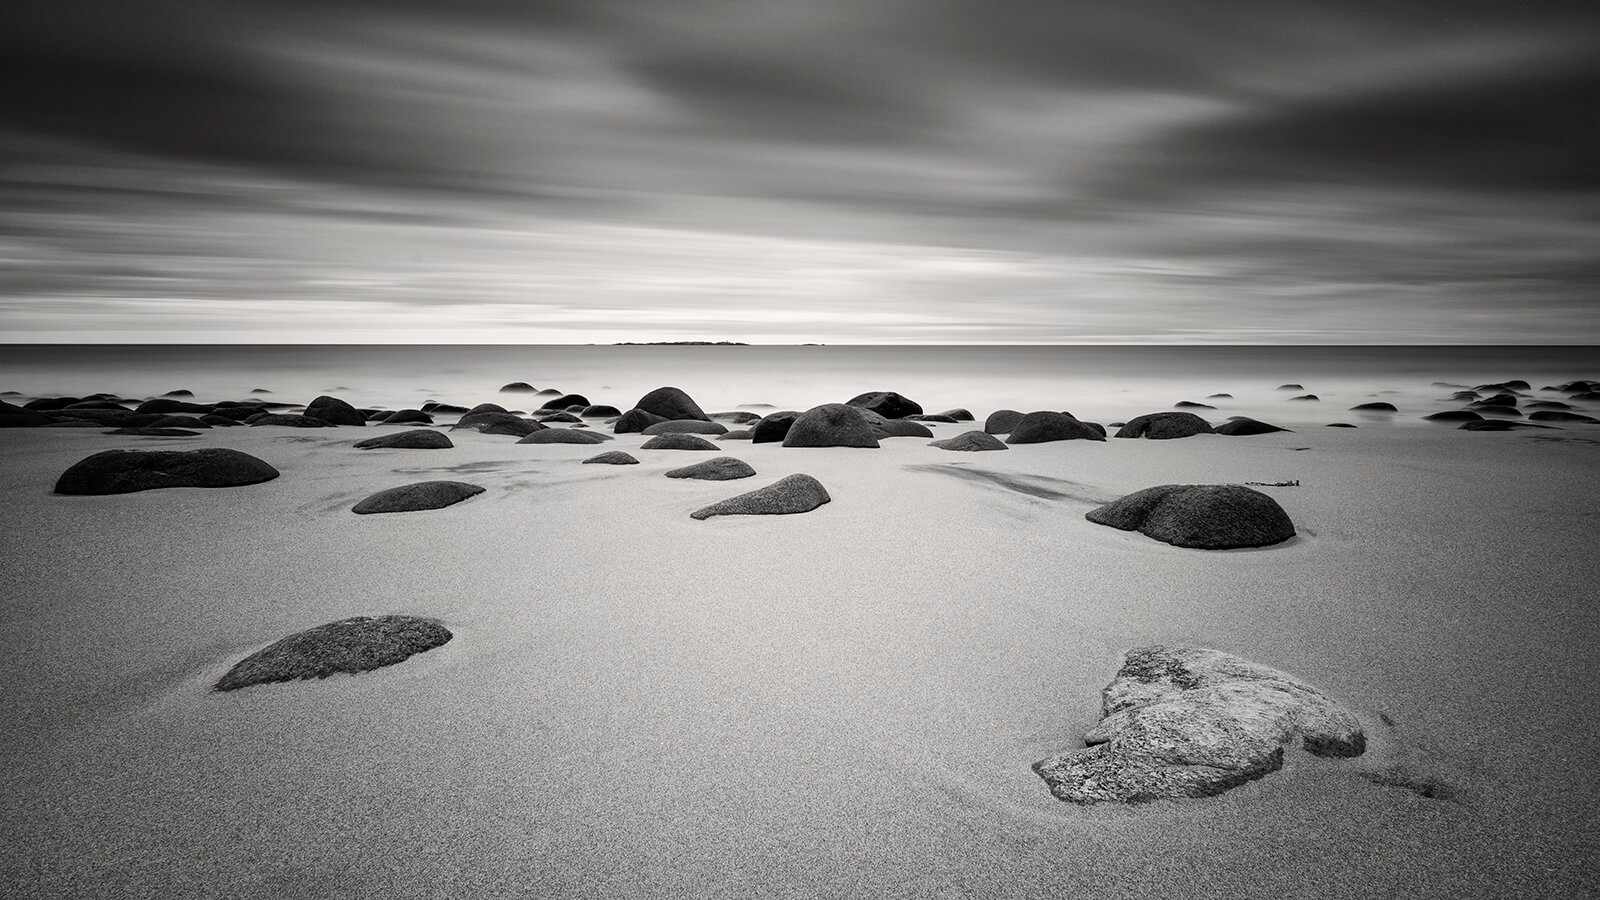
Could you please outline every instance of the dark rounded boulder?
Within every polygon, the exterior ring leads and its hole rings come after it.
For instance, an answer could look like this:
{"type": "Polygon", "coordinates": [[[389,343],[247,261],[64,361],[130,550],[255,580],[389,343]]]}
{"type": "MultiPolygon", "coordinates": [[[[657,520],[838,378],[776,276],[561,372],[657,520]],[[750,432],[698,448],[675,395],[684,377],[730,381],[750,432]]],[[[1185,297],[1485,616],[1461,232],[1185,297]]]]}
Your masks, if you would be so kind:
{"type": "Polygon", "coordinates": [[[307,428],[330,428],[335,426],[323,419],[295,414],[259,413],[244,420],[245,424],[252,427],[261,426],[273,426],[307,428]]]}
{"type": "Polygon", "coordinates": [[[330,623],[288,636],[245,658],[218,681],[212,690],[224,692],[261,684],[325,678],[335,674],[357,674],[396,664],[412,656],[441,646],[452,639],[452,632],[434,620],[404,615],[387,615],[376,617],[355,617],[330,623]]]}
{"type": "Polygon", "coordinates": [[[1288,399],[1291,401],[1316,402],[1321,399],[1315,394],[1306,394],[1304,395],[1296,396],[1288,399]]]}
{"type": "Polygon", "coordinates": [[[407,431],[383,435],[356,441],[352,446],[359,449],[446,449],[453,448],[454,444],[448,436],[440,432],[424,429],[414,429],[407,431]]]}
{"type": "Polygon", "coordinates": [[[872,411],[888,419],[899,419],[904,417],[923,413],[921,405],[895,392],[880,392],[863,393],[847,401],[846,405],[852,406],[872,411]]]}
{"type": "Polygon", "coordinates": [[[713,413],[709,414],[711,419],[732,423],[736,425],[747,425],[758,421],[763,417],[753,412],[742,410],[736,410],[713,413]]]}
{"type": "Polygon", "coordinates": [[[634,404],[634,408],[647,412],[664,420],[692,419],[706,420],[710,419],[688,394],[679,388],[667,386],[650,391],[634,404]]]}
{"type": "Polygon", "coordinates": [[[166,397],[191,397],[195,396],[192,391],[185,389],[176,389],[165,393],[161,396],[166,397]]]}
{"type": "Polygon", "coordinates": [[[136,407],[135,412],[164,414],[179,413],[196,413],[200,414],[213,412],[217,406],[213,404],[205,404],[193,403],[167,398],[158,398],[141,403],[136,407]]]}
{"type": "Polygon", "coordinates": [[[428,510],[448,507],[485,491],[481,486],[460,482],[439,480],[414,483],[392,488],[372,494],[353,506],[351,511],[360,515],[428,510]]]}
{"type": "Polygon", "coordinates": [[[1106,437],[1102,432],[1079,420],[1068,412],[1036,411],[1023,415],[1011,430],[1006,442],[1011,445],[1076,440],[1104,441],[1106,437]]]}
{"type": "Polygon", "coordinates": [[[796,418],[784,437],[782,445],[787,448],[850,447],[859,448],[879,448],[878,441],[861,411],[849,405],[833,403],[813,407],[796,418]]]}
{"type": "Polygon", "coordinates": [[[655,423],[645,428],[642,433],[646,435],[654,435],[672,433],[682,433],[720,435],[728,431],[727,427],[719,423],[710,421],[694,419],[672,420],[655,423]]]}
{"type": "Polygon", "coordinates": [[[1386,412],[1398,412],[1397,407],[1393,404],[1386,401],[1376,401],[1359,404],[1350,408],[1351,411],[1386,412]]]}
{"type": "Polygon", "coordinates": [[[950,451],[965,451],[970,452],[977,451],[1008,450],[1008,446],[999,439],[984,431],[972,430],[947,439],[930,442],[929,446],[950,451]]]}
{"type": "Polygon", "coordinates": [[[517,444],[559,444],[592,445],[600,444],[612,439],[608,436],[590,431],[582,431],[560,428],[547,428],[527,435],[518,440],[517,444]]]}
{"type": "Polygon", "coordinates": [[[924,414],[908,417],[909,420],[927,423],[929,422],[939,424],[956,424],[960,421],[952,417],[942,414],[934,413],[936,414],[924,414]]]}
{"type": "Polygon", "coordinates": [[[1522,412],[1516,407],[1500,405],[1474,405],[1473,409],[1484,416],[1495,416],[1507,418],[1522,418],[1522,412]]]}
{"type": "Polygon", "coordinates": [[[1528,419],[1538,421],[1556,421],[1600,424],[1600,419],[1581,414],[1559,410],[1538,410],[1529,414],[1528,419]]]}
{"type": "Polygon", "coordinates": [[[967,408],[955,408],[943,411],[937,415],[946,416],[956,421],[976,421],[974,416],[967,408]]]}
{"type": "Polygon", "coordinates": [[[485,402],[477,405],[463,412],[463,417],[485,413],[509,413],[509,410],[501,405],[490,402],[485,402]]]}
{"type": "Polygon", "coordinates": [[[670,420],[645,410],[637,408],[633,408],[622,414],[614,424],[613,429],[615,434],[641,433],[651,425],[670,420]]]}
{"type": "Polygon", "coordinates": [[[591,405],[589,399],[581,394],[565,394],[549,400],[542,405],[540,409],[566,410],[568,407],[577,406],[586,408],[591,405]]]}
{"type": "Polygon", "coordinates": [[[191,487],[217,488],[250,485],[271,480],[280,476],[278,470],[260,459],[240,451],[223,448],[204,448],[190,451],[107,450],[88,457],[73,465],[60,476],[54,489],[57,494],[80,495],[98,495],[117,494],[164,488],[191,487]]]}
{"type": "Polygon", "coordinates": [[[784,515],[808,512],[830,502],[831,498],[823,485],[812,476],[804,474],[793,474],[765,487],[704,507],[691,513],[691,519],[702,520],[719,515],[784,515]]]}
{"type": "Polygon", "coordinates": [[[750,465],[734,457],[722,456],[670,470],[664,473],[666,477],[679,479],[711,480],[716,481],[740,479],[753,476],[757,473],[750,465]]]}
{"type": "Polygon", "coordinates": [[[485,434],[506,435],[522,437],[549,427],[506,412],[486,412],[467,413],[451,429],[474,430],[485,434]]]}
{"type": "Polygon", "coordinates": [[[1542,400],[1540,401],[1533,401],[1522,405],[1524,409],[1539,410],[1570,410],[1574,408],[1571,404],[1559,401],[1542,400]]]}
{"type": "Polygon", "coordinates": [[[534,393],[537,389],[525,382],[514,382],[506,384],[499,388],[499,392],[516,393],[534,393]]]}
{"type": "Polygon", "coordinates": [[[752,433],[751,439],[753,443],[782,442],[795,421],[800,417],[801,412],[792,410],[784,410],[770,413],[760,419],[751,429],[752,433]]]}
{"type": "Polygon", "coordinates": [[[1502,406],[1517,407],[1519,400],[1517,396],[1507,393],[1502,392],[1473,402],[1469,404],[1474,407],[1489,406],[1502,406]]]}
{"type": "Polygon", "coordinates": [[[625,451],[616,450],[604,452],[581,461],[585,464],[634,465],[639,464],[639,460],[625,451]]]}
{"type": "Polygon", "coordinates": [[[1449,399],[1458,402],[1467,402],[1479,400],[1481,396],[1477,391],[1467,390],[1454,392],[1449,399]]]}
{"type": "Polygon", "coordinates": [[[882,439],[893,437],[912,437],[931,438],[935,435],[928,427],[916,421],[909,419],[882,419],[878,422],[871,422],[870,426],[875,437],[882,439]]]}
{"type": "Polygon", "coordinates": [[[210,424],[199,418],[191,416],[165,416],[142,427],[171,428],[210,429],[210,424]]]}
{"type": "Polygon", "coordinates": [[[1216,409],[1216,407],[1211,405],[1192,401],[1178,401],[1173,406],[1178,409],[1188,409],[1192,408],[1199,409],[1216,409]]]}
{"type": "Polygon", "coordinates": [[[1280,384],[1275,390],[1284,391],[1301,391],[1305,389],[1303,385],[1296,383],[1280,384]]]}
{"type": "Polygon", "coordinates": [[[316,398],[307,405],[304,415],[325,421],[333,425],[346,426],[365,426],[367,420],[364,415],[350,404],[338,398],[327,395],[323,395],[316,398]]]}
{"type": "Polygon", "coordinates": [[[676,432],[652,436],[639,447],[643,450],[677,450],[700,451],[714,451],[718,449],[715,445],[701,437],[689,433],[676,432]]]}
{"type": "Polygon", "coordinates": [[[1282,427],[1243,416],[1233,416],[1228,421],[1214,429],[1215,433],[1228,436],[1247,436],[1288,431],[1282,427]]]}
{"type": "Polygon", "coordinates": [[[1010,409],[1002,409],[992,412],[986,419],[983,429],[987,434],[1009,434],[1024,417],[1022,412],[1010,409]]]}
{"type": "Polygon", "coordinates": [[[1088,521],[1128,531],[1136,530],[1154,539],[1180,547],[1212,550],[1272,546],[1295,536],[1295,529],[1288,515],[1271,496],[1242,485],[1173,484],[1146,488],[1085,513],[1088,521]]]}
{"type": "Polygon", "coordinates": [[[1134,417],[1116,432],[1115,438],[1142,438],[1158,440],[1183,438],[1201,434],[1212,434],[1216,432],[1206,420],[1192,413],[1180,412],[1161,412],[1134,417]]]}
{"type": "Polygon", "coordinates": [[[1469,410],[1447,410],[1421,417],[1428,421],[1453,422],[1480,421],[1484,418],[1477,412],[1469,410]]]}
{"type": "Polygon", "coordinates": [[[161,437],[186,437],[199,436],[200,432],[176,427],[136,426],[127,426],[104,433],[109,435],[161,437]]]}
{"type": "Polygon", "coordinates": [[[582,421],[580,417],[569,412],[560,411],[549,414],[542,414],[538,416],[538,421],[545,424],[552,423],[559,423],[576,424],[582,421]]]}
{"type": "Polygon", "coordinates": [[[1466,422],[1459,426],[1459,430],[1478,431],[1508,431],[1518,429],[1542,428],[1546,429],[1556,427],[1526,422],[1522,422],[1503,420],[1483,420],[1474,422],[1466,422]]]}
{"type": "Polygon", "coordinates": [[[586,418],[601,418],[621,416],[622,412],[613,406],[607,405],[589,405],[579,415],[586,418]]]}
{"type": "Polygon", "coordinates": [[[381,423],[387,425],[414,424],[433,424],[433,417],[429,414],[418,409],[407,408],[388,413],[380,419],[381,423]]]}

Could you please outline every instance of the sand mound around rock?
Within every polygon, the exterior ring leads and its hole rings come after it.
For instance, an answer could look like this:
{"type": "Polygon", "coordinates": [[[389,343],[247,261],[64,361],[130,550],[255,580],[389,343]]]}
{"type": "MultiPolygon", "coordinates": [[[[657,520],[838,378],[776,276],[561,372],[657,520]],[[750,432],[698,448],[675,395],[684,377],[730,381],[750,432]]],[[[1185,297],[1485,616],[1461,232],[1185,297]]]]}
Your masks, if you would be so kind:
{"type": "Polygon", "coordinates": [[[412,656],[447,643],[454,635],[435,620],[403,615],[387,615],[376,617],[358,617],[337,621],[288,636],[249,656],[234,666],[212,689],[222,692],[260,684],[326,677],[340,673],[356,674],[399,663],[412,656]]]}
{"type": "Polygon", "coordinates": [[[95,454],[73,465],[60,476],[54,489],[57,494],[80,495],[107,495],[176,487],[232,487],[260,483],[279,477],[278,470],[264,461],[240,451],[223,448],[205,448],[189,451],[156,451],[110,450],[95,454]]]}
{"type": "Polygon", "coordinates": [[[1228,549],[1269,546],[1295,537],[1295,529],[1288,515],[1274,499],[1254,489],[1240,485],[1162,485],[1135,492],[1085,513],[1088,521],[1128,531],[1136,530],[1152,538],[1180,547],[1202,549],[1228,549]]]}
{"type": "Polygon", "coordinates": [[[1310,754],[1344,759],[1365,753],[1366,737],[1359,719],[1345,706],[1283,672],[1211,649],[1155,646],[1129,651],[1115,678],[1103,691],[1102,719],[1084,738],[1086,749],[1070,750],[1033,765],[1058,799],[1079,803],[1132,802],[1212,796],[1281,768],[1286,747],[1297,739],[1310,754]]]}
{"type": "Polygon", "coordinates": [[[782,515],[809,512],[832,500],[822,483],[810,475],[794,474],[781,479],[773,484],[705,507],[690,514],[693,519],[701,520],[720,515],[782,515]]]}
{"type": "Polygon", "coordinates": [[[352,507],[352,512],[360,515],[437,509],[449,506],[485,491],[481,486],[456,481],[425,481],[389,489],[370,495],[352,507]]]}

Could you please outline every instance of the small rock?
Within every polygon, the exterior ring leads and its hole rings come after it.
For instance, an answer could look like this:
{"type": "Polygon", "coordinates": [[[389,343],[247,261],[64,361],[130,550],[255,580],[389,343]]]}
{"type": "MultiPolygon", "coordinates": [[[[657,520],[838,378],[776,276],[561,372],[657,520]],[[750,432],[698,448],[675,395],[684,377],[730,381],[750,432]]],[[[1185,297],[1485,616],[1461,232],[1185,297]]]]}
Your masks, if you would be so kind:
{"type": "Polygon", "coordinates": [[[442,433],[426,429],[414,429],[407,431],[383,435],[356,441],[352,447],[360,449],[446,449],[453,448],[454,444],[448,436],[442,433]]]}
{"type": "Polygon", "coordinates": [[[670,470],[665,473],[666,477],[680,479],[712,480],[716,481],[731,480],[754,476],[757,472],[746,463],[734,457],[722,456],[670,470]]]}
{"type": "Polygon", "coordinates": [[[602,453],[584,460],[583,463],[588,464],[633,465],[639,464],[639,460],[627,452],[619,450],[615,450],[602,453]]]}
{"type": "Polygon", "coordinates": [[[452,633],[437,621],[410,616],[390,615],[377,617],[356,617],[333,622],[286,637],[251,655],[234,666],[214,687],[214,691],[225,692],[255,685],[327,677],[337,673],[357,674],[396,664],[414,655],[443,645],[452,639],[452,633]]]}
{"type": "Polygon", "coordinates": [[[933,441],[929,445],[940,449],[952,451],[978,451],[1005,450],[1009,449],[1005,443],[987,432],[978,430],[971,430],[948,439],[933,441]]]}
{"type": "Polygon", "coordinates": [[[691,513],[692,518],[699,520],[721,515],[779,515],[805,513],[831,501],[827,491],[814,477],[804,474],[795,474],[786,477],[771,485],[710,505],[691,513]]]}
{"type": "Polygon", "coordinates": [[[1180,547],[1215,550],[1271,546],[1295,536],[1295,529],[1288,515],[1271,496],[1241,485],[1192,485],[1173,484],[1144,489],[1087,512],[1086,517],[1091,522],[1129,531],[1136,530],[1154,539],[1180,547]]]}
{"type": "Polygon", "coordinates": [[[651,437],[639,447],[643,450],[673,450],[714,451],[718,449],[715,445],[701,437],[687,433],[675,432],[651,437]]]}
{"type": "Polygon", "coordinates": [[[425,481],[392,488],[372,494],[352,507],[352,512],[361,515],[439,509],[458,503],[470,497],[483,493],[485,489],[477,485],[452,481],[425,481]]]}

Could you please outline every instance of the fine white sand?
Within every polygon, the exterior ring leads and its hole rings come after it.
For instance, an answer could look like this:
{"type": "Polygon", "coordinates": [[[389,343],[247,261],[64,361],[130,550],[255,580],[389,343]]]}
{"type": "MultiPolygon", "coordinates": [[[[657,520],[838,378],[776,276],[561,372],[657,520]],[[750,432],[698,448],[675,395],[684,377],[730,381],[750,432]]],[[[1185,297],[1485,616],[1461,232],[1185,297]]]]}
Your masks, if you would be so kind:
{"type": "MultiPolygon", "coordinates": [[[[713,454],[638,450],[639,434],[598,446],[516,445],[511,437],[452,432],[453,451],[357,451],[349,443],[390,429],[229,428],[178,441],[103,436],[98,429],[0,429],[0,531],[5,541],[0,617],[0,893],[15,898],[230,897],[1492,897],[1579,896],[1591,891],[1600,724],[1594,699],[1600,426],[1554,432],[1470,433],[1448,428],[1317,428],[1246,438],[1051,443],[957,454],[898,437],[876,451],[720,443],[760,473],[736,482],[677,481],[661,473],[713,454]],[[1213,799],[1085,809],[1055,800],[1029,765],[1081,740],[1125,649],[1164,641],[1214,647],[1290,672],[1359,710],[1373,745],[1363,758],[1332,762],[1293,752],[1285,770],[1213,799]],[[1265,488],[1293,517],[1301,536],[1275,548],[1230,552],[1183,550],[1085,521],[1092,505],[1154,484],[1297,480],[1300,487],[1265,488]],[[450,644],[379,672],[214,694],[208,688],[241,657],[289,633],[355,614],[433,615],[456,632],[450,644]],[[161,490],[107,497],[53,496],[54,478],[89,452],[116,447],[237,447],[279,467],[280,479],[246,488],[161,490]],[[819,478],[833,502],[802,516],[689,519],[691,510],[799,471],[819,478]],[[441,511],[356,517],[348,508],[370,492],[427,478],[476,482],[486,493],[441,511]],[[1359,777],[1373,770],[1404,770],[1455,786],[1455,800],[1429,799],[1359,777]],[[642,466],[585,466],[579,460],[608,449],[631,450],[642,466]]],[[[938,438],[973,426],[934,425],[938,438]]]]}

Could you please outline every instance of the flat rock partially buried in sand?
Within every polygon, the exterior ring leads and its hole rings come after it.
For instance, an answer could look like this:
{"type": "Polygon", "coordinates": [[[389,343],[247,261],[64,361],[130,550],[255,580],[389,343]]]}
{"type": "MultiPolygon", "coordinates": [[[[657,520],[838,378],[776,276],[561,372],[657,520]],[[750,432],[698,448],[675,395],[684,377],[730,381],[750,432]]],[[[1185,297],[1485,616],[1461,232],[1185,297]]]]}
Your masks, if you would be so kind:
{"type": "Polygon", "coordinates": [[[356,617],[333,622],[286,637],[249,656],[234,666],[214,687],[215,691],[224,692],[261,684],[327,677],[338,673],[357,674],[396,664],[416,654],[436,648],[450,641],[454,635],[435,620],[403,615],[387,615],[376,617],[356,617]]]}
{"type": "Polygon", "coordinates": [[[610,435],[604,435],[595,432],[574,430],[565,428],[547,428],[547,429],[531,433],[518,440],[516,444],[560,444],[593,445],[604,443],[613,439],[610,435]]]}
{"type": "Polygon", "coordinates": [[[251,485],[278,478],[280,471],[264,461],[240,451],[224,448],[204,448],[190,451],[173,451],[107,450],[90,456],[68,468],[59,478],[54,488],[56,493],[71,495],[109,495],[164,488],[195,487],[213,488],[251,485]]]}
{"type": "Polygon", "coordinates": [[[615,450],[602,453],[583,460],[583,464],[635,465],[640,464],[639,460],[625,451],[615,450]]]}
{"type": "Polygon", "coordinates": [[[754,476],[756,472],[750,465],[739,459],[728,456],[722,456],[670,470],[664,473],[666,477],[678,479],[710,480],[714,481],[733,480],[754,476]]]}
{"type": "Polygon", "coordinates": [[[690,514],[693,519],[701,520],[720,515],[783,515],[809,512],[832,500],[821,483],[811,476],[804,474],[792,474],[773,484],[702,508],[690,514]]]}
{"type": "Polygon", "coordinates": [[[1174,484],[1146,488],[1089,511],[1085,516],[1091,522],[1129,531],[1136,530],[1152,538],[1178,547],[1214,550],[1259,547],[1278,544],[1296,535],[1295,528],[1288,515],[1272,497],[1243,485],[1191,485],[1174,484]]]}
{"type": "Polygon", "coordinates": [[[1283,766],[1285,748],[1298,740],[1306,751],[1321,757],[1350,758],[1366,752],[1366,735],[1354,712],[1310,686],[1282,672],[1212,649],[1156,646],[1132,650],[1102,696],[1102,720],[1083,737],[1087,748],[1068,751],[1033,764],[1058,799],[1083,804],[1106,802],[1131,803],[1212,796],[1275,771],[1283,766]]]}
{"type": "Polygon", "coordinates": [[[352,446],[359,449],[453,449],[454,444],[448,436],[442,433],[426,429],[415,429],[356,441],[352,446]]]}
{"type": "Polygon", "coordinates": [[[360,515],[428,510],[448,507],[485,491],[481,486],[460,482],[439,480],[420,482],[389,489],[372,494],[352,507],[352,512],[360,515]]]}

